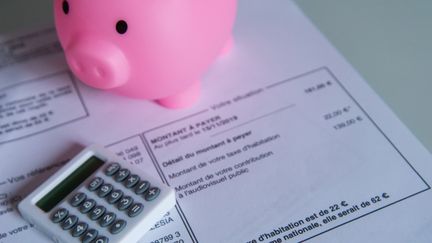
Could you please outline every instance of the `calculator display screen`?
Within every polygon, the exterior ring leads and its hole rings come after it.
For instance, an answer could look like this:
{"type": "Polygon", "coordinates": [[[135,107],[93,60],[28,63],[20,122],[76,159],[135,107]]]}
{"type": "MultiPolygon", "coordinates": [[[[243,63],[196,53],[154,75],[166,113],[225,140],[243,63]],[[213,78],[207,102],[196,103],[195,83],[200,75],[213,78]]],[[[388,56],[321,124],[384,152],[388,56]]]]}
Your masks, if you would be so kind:
{"type": "Polygon", "coordinates": [[[83,182],[105,163],[100,159],[95,156],[93,156],[90,158],[74,171],[69,175],[42,198],[36,203],[39,208],[46,212],[48,212],[52,209],[61,201],[66,197],[73,191],[83,182]]]}

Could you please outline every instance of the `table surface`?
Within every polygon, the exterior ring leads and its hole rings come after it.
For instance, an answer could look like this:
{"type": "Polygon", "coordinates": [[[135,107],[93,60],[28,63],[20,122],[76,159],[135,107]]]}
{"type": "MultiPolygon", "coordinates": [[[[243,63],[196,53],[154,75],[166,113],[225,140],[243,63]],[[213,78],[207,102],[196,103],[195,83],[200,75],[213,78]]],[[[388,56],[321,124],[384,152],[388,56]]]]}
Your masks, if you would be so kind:
{"type": "MultiPolygon", "coordinates": [[[[429,72],[432,67],[432,49],[430,43],[432,43],[432,1],[426,0],[393,0],[381,1],[371,0],[353,1],[331,0],[322,1],[306,0],[298,0],[297,2],[304,11],[318,27],[355,68],[363,75],[370,85],[383,99],[425,146],[432,153],[432,94],[432,82],[429,72]]],[[[52,0],[31,1],[25,0],[1,0],[0,5],[0,35],[21,29],[52,24],[52,0]]]]}

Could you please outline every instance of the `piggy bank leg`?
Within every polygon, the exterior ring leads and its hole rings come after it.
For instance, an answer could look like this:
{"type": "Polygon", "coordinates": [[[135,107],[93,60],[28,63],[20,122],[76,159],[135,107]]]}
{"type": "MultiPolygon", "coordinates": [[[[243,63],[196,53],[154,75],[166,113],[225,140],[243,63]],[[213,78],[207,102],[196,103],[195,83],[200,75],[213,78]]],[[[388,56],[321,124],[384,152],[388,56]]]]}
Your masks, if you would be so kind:
{"type": "Polygon", "coordinates": [[[231,52],[232,48],[233,50],[234,43],[234,39],[231,35],[227,41],[220,54],[220,56],[224,56],[231,52]]]}
{"type": "Polygon", "coordinates": [[[156,100],[157,103],[167,108],[174,109],[185,108],[193,105],[198,99],[200,95],[201,85],[200,81],[196,82],[195,82],[185,90],[182,92],[175,95],[160,99],[156,100]]]}

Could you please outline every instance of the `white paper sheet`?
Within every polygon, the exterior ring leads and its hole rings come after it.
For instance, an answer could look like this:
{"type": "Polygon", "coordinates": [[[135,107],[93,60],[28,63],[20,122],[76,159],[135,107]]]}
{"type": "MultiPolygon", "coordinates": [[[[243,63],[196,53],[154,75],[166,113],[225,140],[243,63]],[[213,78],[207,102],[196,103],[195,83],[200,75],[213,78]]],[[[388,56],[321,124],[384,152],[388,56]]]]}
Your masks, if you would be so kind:
{"type": "Polygon", "coordinates": [[[183,110],[167,110],[148,101],[134,100],[89,88],[77,81],[67,69],[52,28],[1,38],[0,46],[0,242],[49,242],[46,238],[21,219],[16,209],[17,202],[53,173],[85,145],[96,143],[104,145],[131,163],[148,171],[177,190],[177,207],[163,217],[141,241],[154,243],[217,242],[430,242],[432,238],[431,190],[432,166],[430,155],[367,85],[361,77],[326,40],[291,1],[277,0],[269,1],[249,0],[240,2],[239,15],[235,31],[236,45],[232,53],[218,60],[203,80],[203,96],[195,107],[183,110]]]}

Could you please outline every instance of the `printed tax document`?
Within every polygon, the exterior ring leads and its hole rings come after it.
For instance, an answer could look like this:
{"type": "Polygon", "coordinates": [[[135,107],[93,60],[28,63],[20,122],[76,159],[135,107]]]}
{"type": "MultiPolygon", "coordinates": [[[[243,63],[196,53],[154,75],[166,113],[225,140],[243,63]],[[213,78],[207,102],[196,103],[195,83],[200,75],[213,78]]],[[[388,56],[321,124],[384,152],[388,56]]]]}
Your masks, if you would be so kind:
{"type": "Polygon", "coordinates": [[[238,19],[234,33],[236,45],[231,53],[219,59],[204,77],[201,101],[192,108],[181,110],[168,110],[149,101],[135,100],[87,87],[77,80],[68,70],[53,28],[46,28],[1,38],[0,50],[0,242],[47,242],[51,241],[21,218],[16,208],[18,202],[56,171],[84,146],[95,143],[105,146],[130,163],[145,170],[175,189],[177,200],[176,208],[165,214],[144,237],[141,242],[155,243],[270,242],[317,242],[321,243],[350,242],[432,242],[431,192],[432,162],[428,152],[369,87],[363,79],[331,45],[292,1],[274,0],[268,2],[249,0],[240,2],[238,19]]]}

